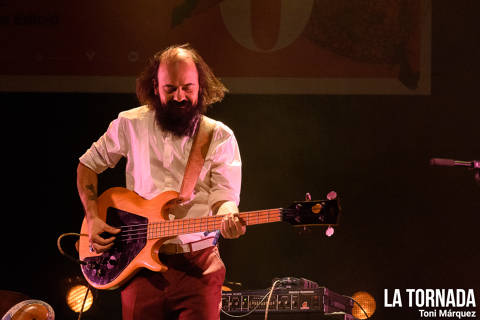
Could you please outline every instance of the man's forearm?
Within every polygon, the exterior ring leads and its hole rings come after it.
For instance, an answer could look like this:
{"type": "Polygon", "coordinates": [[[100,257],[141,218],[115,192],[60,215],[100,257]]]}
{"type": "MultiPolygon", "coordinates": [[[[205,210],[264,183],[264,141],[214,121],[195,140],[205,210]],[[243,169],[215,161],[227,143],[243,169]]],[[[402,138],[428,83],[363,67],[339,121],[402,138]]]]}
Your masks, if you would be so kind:
{"type": "Polygon", "coordinates": [[[77,168],[77,187],[80,198],[84,208],[87,220],[90,220],[93,216],[97,214],[97,197],[98,175],[92,170],[85,166],[80,162],[77,168]]]}

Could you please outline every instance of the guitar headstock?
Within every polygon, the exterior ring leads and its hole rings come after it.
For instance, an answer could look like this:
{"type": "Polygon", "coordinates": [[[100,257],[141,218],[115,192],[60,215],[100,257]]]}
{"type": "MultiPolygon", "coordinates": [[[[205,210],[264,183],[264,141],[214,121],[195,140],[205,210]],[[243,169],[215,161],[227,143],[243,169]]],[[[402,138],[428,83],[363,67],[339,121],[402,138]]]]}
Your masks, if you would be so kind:
{"type": "Polygon", "coordinates": [[[294,226],[338,226],[339,222],[339,217],[341,210],[338,197],[331,197],[329,193],[326,200],[312,200],[308,199],[304,201],[295,201],[287,208],[282,210],[282,220],[291,224],[294,226]]]}

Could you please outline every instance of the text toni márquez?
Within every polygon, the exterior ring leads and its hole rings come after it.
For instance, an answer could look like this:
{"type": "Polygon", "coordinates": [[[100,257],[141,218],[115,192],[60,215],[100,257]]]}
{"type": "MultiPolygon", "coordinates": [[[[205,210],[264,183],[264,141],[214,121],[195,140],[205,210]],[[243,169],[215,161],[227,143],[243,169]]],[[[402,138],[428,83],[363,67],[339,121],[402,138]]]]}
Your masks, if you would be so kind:
{"type": "Polygon", "coordinates": [[[406,289],[402,291],[401,289],[384,289],[384,307],[396,308],[409,307],[418,308],[419,316],[423,318],[476,318],[476,310],[465,310],[476,307],[475,294],[473,289],[406,289]]]}

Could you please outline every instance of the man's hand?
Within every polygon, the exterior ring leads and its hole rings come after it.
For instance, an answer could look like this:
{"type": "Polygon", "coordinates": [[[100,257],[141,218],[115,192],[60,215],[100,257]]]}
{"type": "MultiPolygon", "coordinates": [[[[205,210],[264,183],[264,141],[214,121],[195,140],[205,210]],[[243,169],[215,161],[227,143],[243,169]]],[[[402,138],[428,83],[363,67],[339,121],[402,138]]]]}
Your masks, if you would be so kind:
{"type": "Polygon", "coordinates": [[[238,216],[231,213],[230,214],[224,215],[221,226],[221,230],[220,230],[223,237],[229,239],[234,239],[238,238],[246,233],[246,226],[244,222],[240,220],[238,216]]]}
{"type": "Polygon", "coordinates": [[[230,201],[224,201],[215,204],[213,208],[214,214],[224,216],[222,222],[220,231],[222,236],[227,239],[234,239],[238,238],[246,233],[246,226],[245,222],[240,219],[237,214],[238,212],[238,208],[234,202],[230,201]]]}
{"type": "Polygon", "coordinates": [[[88,220],[89,242],[90,250],[99,253],[103,252],[111,248],[114,244],[115,237],[113,236],[106,239],[99,235],[105,232],[112,234],[118,234],[121,230],[113,227],[105,223],[104,221],[97,217],[93,217],[88,220]]]}

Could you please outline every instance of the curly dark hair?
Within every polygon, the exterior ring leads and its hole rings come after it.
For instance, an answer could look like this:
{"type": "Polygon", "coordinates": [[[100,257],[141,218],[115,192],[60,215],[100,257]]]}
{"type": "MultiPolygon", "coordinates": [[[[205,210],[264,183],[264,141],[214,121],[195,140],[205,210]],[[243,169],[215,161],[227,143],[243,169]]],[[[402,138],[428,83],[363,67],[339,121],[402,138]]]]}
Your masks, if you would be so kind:
{"type": "Polygon", "coordinates": [[[228,90],[219,79],[215,76],[210,68],[196,50],[191,47],[189,43],[170,46],[163,50],[156,53],[148,62],[145,68],[136,81],[136,92],[139,103],[147,105],[155,110],[160,104],[160,99],[155,93],[154,86],[157,81],[157,76],[158,68],[161,62],[168,61],[176,56],[182,51],[187,53],[192,59],[196,66],[199,79],[199,96],[198,103],[200,108],[200,112],[204,114],[209,106],[223,99],[228,90]]]}

